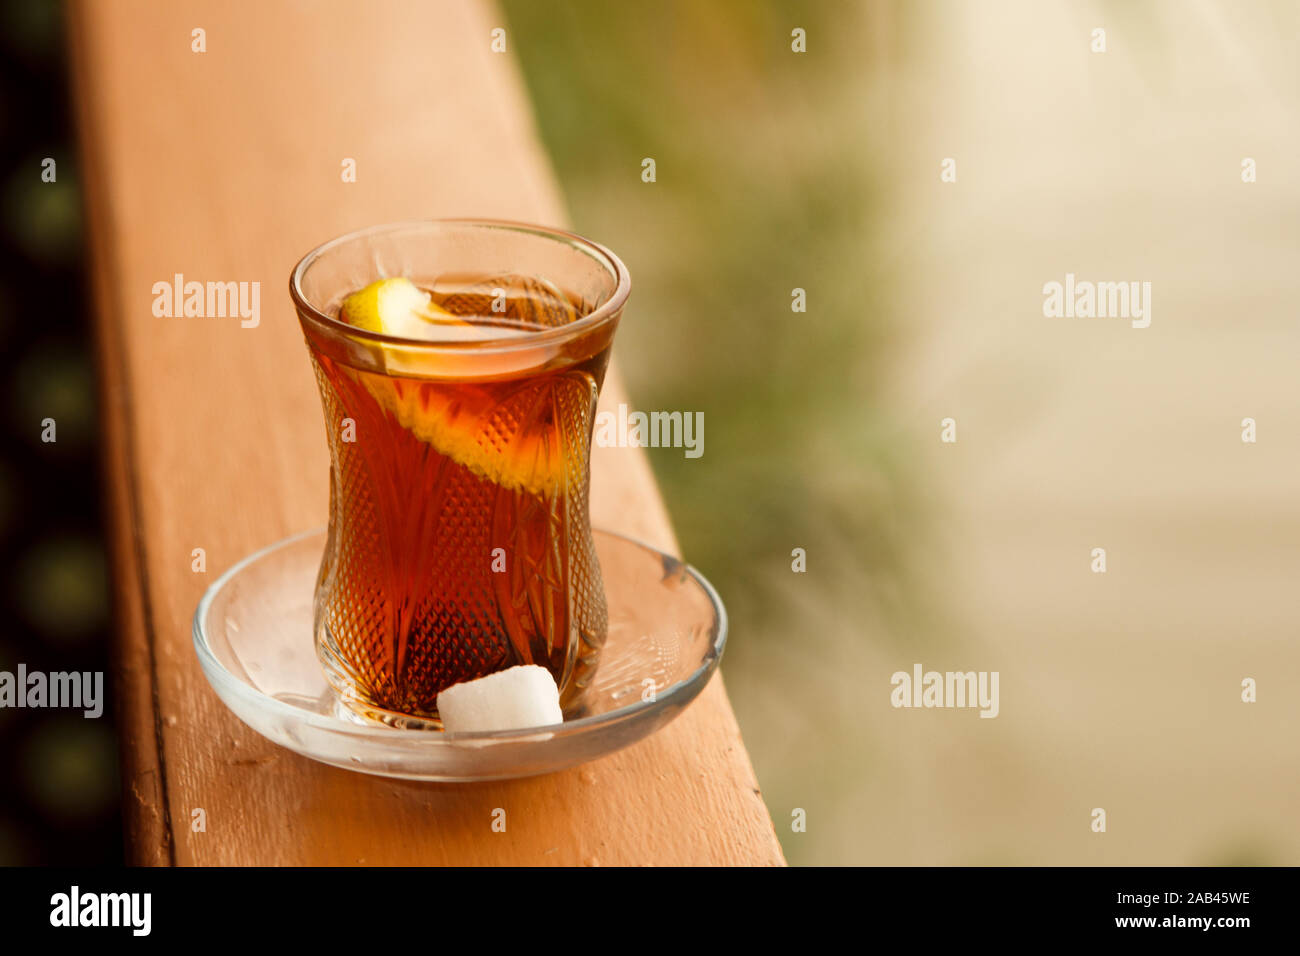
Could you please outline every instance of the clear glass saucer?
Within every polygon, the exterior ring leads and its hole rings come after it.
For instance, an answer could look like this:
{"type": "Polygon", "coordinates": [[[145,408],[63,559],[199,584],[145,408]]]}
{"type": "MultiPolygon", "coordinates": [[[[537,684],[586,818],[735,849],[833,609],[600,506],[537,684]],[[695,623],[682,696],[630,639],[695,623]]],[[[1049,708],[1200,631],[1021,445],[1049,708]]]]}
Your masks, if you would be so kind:
{"type": "Polygon", "coordinates": [[[246,724],[273,742],[315,760],[351,770],[383,776],[452,782],[512,778],[551,772],[600,757],[642,739],[673,719],[704,688],[723,654],[727,628],[725,609],[713,588],[693,567],[644,544],[610,532],[595,531],[594,538],[607,596],[610,626],[599,669],[580,718],[526,730],[452,734],[435,730],[398,729],[362,718],[346,708],[327,684],[313,646],[313,594],[325,540],[324,528],[284,539],[244,559],[221,576],[203,596],[194,615],[194,644],[205,674],[223,702],[246,724]]]}

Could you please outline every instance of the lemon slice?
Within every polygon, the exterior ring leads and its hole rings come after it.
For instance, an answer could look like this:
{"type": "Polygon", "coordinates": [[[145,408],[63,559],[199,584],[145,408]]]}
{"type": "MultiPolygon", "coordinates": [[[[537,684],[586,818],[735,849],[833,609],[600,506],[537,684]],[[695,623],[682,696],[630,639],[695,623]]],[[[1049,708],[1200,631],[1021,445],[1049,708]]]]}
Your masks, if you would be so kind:
{"type": "Polygon", "coordinates": [[[410,338],[430,338],[430,325],[469,325],[433,303],[431,294],[421,289],[406,277],[392,277],[378,280],[346,297],[342,303],[341,318],[350,325],[372,332],[410,338]]]}
{"type": "Polygon", "coordinates": [[[366,376],[365,385],[368,391],[403,428],[462,466],[504,488],[523,490],[546,498],[569,484],[570,456],[583,444],[596,394],[596,383],[588,373],[568,371],[502,389],[502,382],[486,387],[470,384],[454,385],[406,379],[366,376]]]}
{"type": "MultiPolygon", "coordinates": [[[[410,377],[399,346],[377,345],[386,374],[348,370],[402,427],[449,458],[501,486],[548,497],[567,483],[567,448],[577,447],[594,399],[595,384],[589,375],[559,375],[511,386],[505,383],[437,382],[410,377]]],[[[381,334],[428,340],[482,337],[482,331],[435,304],[431,295],[403,276],[379,280],[344,298],[339,317],[353,327],[381,334]]]]}

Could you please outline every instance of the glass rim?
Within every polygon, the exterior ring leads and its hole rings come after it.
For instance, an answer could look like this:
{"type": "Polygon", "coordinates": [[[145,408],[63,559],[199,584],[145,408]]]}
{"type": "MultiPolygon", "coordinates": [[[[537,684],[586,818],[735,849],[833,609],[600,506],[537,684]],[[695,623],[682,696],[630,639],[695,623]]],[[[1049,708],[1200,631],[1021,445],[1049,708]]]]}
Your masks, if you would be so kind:
{"type": "Polygon", "coordinates": [[[328,333],[346,335],[349,339],[419,350],[470,352],[477,351],[512,351],[564,340],[600,325],[620,313],[630,293],[631,283],[627,268],[620,258],[606,247],[568,230],[511,220],[471,217],[467,218],[437,218],[394,221],[357,229],[331,239],[313,248],[300,259],[290,273],[289,292],[299,316],[328,333]],[[305,272],[324,254],[344,244],[375,235],[412,228],[430,226],[477,227],[526,233],[566,243],[582,250],[609,268],[615,280],[614,292],[600,306],[575,321],[563,325],[515,335],[474,340],[445,340],[411,337],[374,332],[356,327],[326,314],[310,302],[302,287],[305,272]]]}

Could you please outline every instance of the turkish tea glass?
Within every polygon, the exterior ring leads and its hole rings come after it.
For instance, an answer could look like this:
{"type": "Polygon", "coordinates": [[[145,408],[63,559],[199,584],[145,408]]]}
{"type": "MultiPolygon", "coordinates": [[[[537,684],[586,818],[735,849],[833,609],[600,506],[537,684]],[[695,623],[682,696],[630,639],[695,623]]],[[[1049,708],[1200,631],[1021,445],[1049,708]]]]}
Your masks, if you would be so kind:
{"type": "Polygon", "coordinates": [[[597,400],[630,284],[626,268],[611,251],[567,232],[507,222],[446,220],[383,225],[342,236],[308,253],[292,272],[290,287],[321,396],[331,461],[328,534],[313,601],[316,651],[331,687],[353,713],[400,727],[438,728],[437,694],[446,687],[520,664],[544,665],[556,680],[566,716],[577,714],[597,668],[607,625],[606,602],[589,519],[590,452],[597,400]],[[349,325],[340,315],[344,298],[381,278],[407,277],[457,320],[421,327],[418,338],[349,325]]]}

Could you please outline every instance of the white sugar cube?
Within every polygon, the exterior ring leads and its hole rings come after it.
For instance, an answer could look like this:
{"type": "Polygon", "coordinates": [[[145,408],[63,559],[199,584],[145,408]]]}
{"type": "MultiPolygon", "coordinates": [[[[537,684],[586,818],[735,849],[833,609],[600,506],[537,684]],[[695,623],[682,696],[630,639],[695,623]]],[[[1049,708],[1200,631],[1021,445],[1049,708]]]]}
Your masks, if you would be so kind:
{"type": "Polygon", "coordinates": [[[484,677],[450,686],[438,695],[437,706],[445,730],[450,733],[522,729],[561,723],[563,719],[557,684],[547,669],[537,665],[519,665],[484,677]]]}

